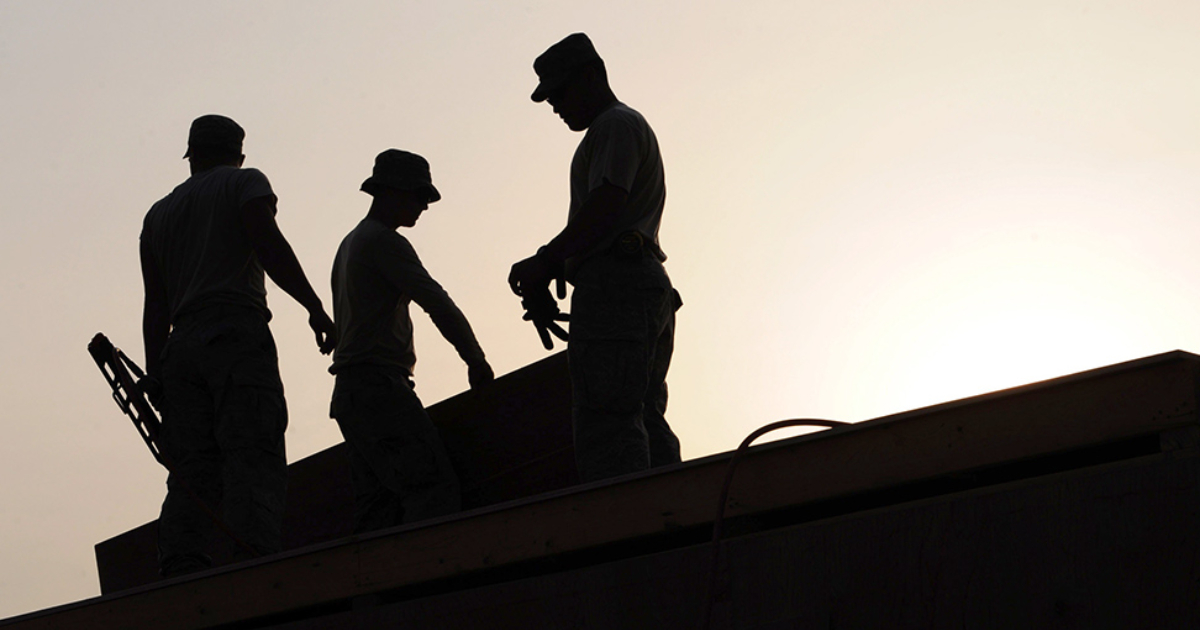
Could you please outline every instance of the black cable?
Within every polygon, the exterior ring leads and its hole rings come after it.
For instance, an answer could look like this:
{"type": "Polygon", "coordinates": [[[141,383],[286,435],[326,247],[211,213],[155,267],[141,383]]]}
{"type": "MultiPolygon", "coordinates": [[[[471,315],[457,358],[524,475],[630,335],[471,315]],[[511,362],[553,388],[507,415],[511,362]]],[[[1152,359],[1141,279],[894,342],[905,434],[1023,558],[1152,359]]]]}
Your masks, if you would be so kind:
{"type": "Polygon", "coordinates": [[[772,423],[759,428],[746,437],[730,459],[725,479],[722,486],[719,502],[713,524],[712,551],[710,563],[710,578],[700,628],[706,630],[710,627],[712,609],[718,585],[720,550],[720,541],[723,531],[723,522],[730,489],[737,465],[744,454],[755,440],[765,434],[782,428],[802,426],[817,426],[834,428],[851,424],[846,422],[818,419],[790,419],[772,423]]]}

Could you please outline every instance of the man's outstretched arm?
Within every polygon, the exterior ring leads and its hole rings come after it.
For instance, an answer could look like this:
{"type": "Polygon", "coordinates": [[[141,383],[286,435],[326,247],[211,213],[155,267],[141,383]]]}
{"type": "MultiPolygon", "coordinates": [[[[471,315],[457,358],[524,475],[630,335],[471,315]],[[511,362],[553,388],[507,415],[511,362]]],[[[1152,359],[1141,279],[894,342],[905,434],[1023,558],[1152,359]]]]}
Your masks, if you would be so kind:
{"type": "Polygon", "coordinates": [[[323,308],[322,303],[311,286],[293,250],[280,230],[275,220],[275,200],[271,197],[260,197],[247,202],[243,207],[241,213],[243,224],[251,244],[268,276],[282,289],[305,308],[309,315],[308,322],[315,334],[318,347],[323,354],[329,354],[336,347],[337,336],[334,324],[323,308]]]}
{"type": "Polygon", "coordinates": [[[427,313],[440,333],[456,350],[468,367],[468,381],[472,389],[486,385],[494,379],[494,374],[467,319],[445,290],[425,269],[416,252],[405,238],[397,234],[386,240],[380,249],[375,250],[375,263],[381,274],[396,288],[407,295],[427,313]]]}

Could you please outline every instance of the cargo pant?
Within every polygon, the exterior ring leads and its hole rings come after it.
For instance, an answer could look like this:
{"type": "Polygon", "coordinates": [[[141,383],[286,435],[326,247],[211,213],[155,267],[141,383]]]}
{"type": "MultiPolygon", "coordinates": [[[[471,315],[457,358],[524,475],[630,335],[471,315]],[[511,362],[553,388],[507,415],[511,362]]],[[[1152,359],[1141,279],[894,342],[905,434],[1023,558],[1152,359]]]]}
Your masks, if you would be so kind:
{"type": "MultiPolygon", "coordinates": [[[[179,318],[171,332],[162,357],[163,413],[160,447],[174,464],[167,482],[168,491],[160,514],[158,543],[160,570],[166,577],[205,568],[212,563],[205,552],[214,530],[213,520],[191,496],[189,490],[221,517],[235,536],[261,556],[281,549],[281,527],[287,483],[287,466],[284,435],[287,424],[287,412],[278,367],[276,348],[264,314],[250,307],[216,306],[179,318]]],[[[235,561],[251,557],[250,552],[231,542],[235,561]]]]}
{"type": "Polygon", "coordinates": [[[666,377],[673,350],[675,312],[682,304],[662,264],[645,250],[632,253],[605,252],[587,259],[574,275],[568,352],[571,378],[575,453],[581,480],[591,481],[680,462],[680,443],[665,419],[667,400],[666,377]]]}
{"type": "Polygon", "coordinates": [[[360,533],[454,513],[462,509],[459,483],[438,433],[415,392],[407,375],[401,369],[367,365],[342,367],[337,373],[330,413],[339,425],[349,452],[355,500],[354,532],[360,533]]]}

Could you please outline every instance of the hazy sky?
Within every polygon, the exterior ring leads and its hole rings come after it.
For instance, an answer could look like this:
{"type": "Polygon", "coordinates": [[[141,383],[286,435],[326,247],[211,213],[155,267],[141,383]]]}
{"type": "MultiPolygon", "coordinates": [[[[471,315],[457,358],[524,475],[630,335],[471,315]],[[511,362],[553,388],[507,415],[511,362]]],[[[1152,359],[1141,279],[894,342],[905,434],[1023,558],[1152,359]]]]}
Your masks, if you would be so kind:
{"type": "MultiPolygon", "coordinates": [[[[667,171],[668,203],[661,236],[671,276],[682,293],[669,415],[688,459],[730,449],[759,425],[793,416],[857,421],[1174,349],[1200,350],[1200,259],[1193,242],[1200,229],[1200,4],[1193,0],[733,1],[284,1],[179,3],[0,0],[0,327],[6,335],[0,396],[6,419],[0,459],[0,618],[99,594],[92,545],[157,517],[165,476],[116,407],[84,346],[100,330],[142,363],[137,237],[145,210],[188,175],[183,155],[189,121],[204,113],[226,113],[245,126],[247,163],[268,174],[280,198],[279,222],[326,304],[330,263],[340,238],[364,215],[370,198],[357,190],[378,152],[392,146],[424,154],[443,197],[407,236],[467,315],[498,374],[546,356],[505,282],[509,266],[549,239],[566,220],[568,162],[578,140],[545,105],[531,103],[533,57],[570,32],[587,31],[606,60],[617,96],[646,115],[659,136],[667,171]]],[[[341,441],[327,411],[332,382],[296,304],[272,286],[269,293],[290,411],[288,446],[293,461],[341,441]]],[[[465,366],[417,310],[418,391],[429,405],[466,388],[465,366]]]]}

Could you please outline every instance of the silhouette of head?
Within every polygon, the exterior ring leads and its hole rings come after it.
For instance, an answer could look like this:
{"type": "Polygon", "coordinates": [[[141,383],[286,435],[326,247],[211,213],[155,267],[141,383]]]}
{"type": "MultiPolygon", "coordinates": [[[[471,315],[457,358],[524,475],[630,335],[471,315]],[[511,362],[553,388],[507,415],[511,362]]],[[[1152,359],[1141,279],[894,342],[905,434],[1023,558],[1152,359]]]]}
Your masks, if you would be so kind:
{"type": "Polygon", "coordinates": [[[583,33],[574,33],[553,45],[534,61],[533,67],[539,78],[539,84],[531,96],[534,102],[543,102],[554,92],[563,87],[583,69],[589,66],[603,63],[587,35],[583,33]]]}
{"type": "Polygon", "coordinates": [[[605,66],[587,35],[580,33],[575,33],[554,44],[535,60],[534,69],[539,78],[539,84],[531,96],[534,102],[547,101],[571,130],[580,131],[587,128],[603,108],[616,98],[608,87],[605,66]]]}
{"type": "Polygon", "coordinates": [[[412,227],[429,204],[440,200],[441,196],[432,183],[429,164],[424,158],[416,154],[396,149],[389,149],[376,156],[372,176],[363,182],[361,190],[373,196],[371,214],[393,227],[400,226],[412,227]]]}
{"type": "Polygon", "coordinates": [[[226,158],[235,159],[242,155],[242,145],[245,135],[243,128],[230,118],[214,113],[196,118],[192,123],[189,133],[187,151],[183,158],[210,160],[226,158]]]}
{"type": "Polygon", "coordinates": [[[441,196],[432,183],[429,164],[422,156],[413,153],[396,149],[389,149],[376,156],[372,176],[363,182],[361,190],[374,196],[382,187],[416,191],[423,194],[427,203],[432,203],[440,200],[441,196]]]}

